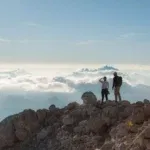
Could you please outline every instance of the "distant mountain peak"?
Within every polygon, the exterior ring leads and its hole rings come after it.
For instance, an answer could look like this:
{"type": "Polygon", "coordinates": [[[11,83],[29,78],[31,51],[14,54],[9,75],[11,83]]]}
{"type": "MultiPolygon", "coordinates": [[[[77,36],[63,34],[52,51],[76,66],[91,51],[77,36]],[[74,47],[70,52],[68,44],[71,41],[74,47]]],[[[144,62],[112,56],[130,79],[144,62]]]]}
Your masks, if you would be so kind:
{"type": "Polygon", "coordinates": [[[111,66],[106,65],[102,67],[101,66],[100,70],[111,70],[118,71],[120,70],[111,66]]]}

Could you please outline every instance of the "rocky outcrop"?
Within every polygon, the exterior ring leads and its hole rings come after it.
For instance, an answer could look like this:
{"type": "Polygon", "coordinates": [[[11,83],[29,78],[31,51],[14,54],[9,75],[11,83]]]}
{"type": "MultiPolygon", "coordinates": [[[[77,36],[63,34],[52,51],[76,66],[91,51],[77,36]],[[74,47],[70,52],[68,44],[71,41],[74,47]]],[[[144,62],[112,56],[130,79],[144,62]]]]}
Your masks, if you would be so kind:
{"type": "Polygon", "coordinates": [[[97,101],[96,95],[92,92],[90,91],[88,92],[83,93],[82,97],[80,98],[83,100],[83,104],[90,104],[95,105],[97,101]]]}
{"type": "Polygon", "coordinates": [[[150,104],[148,100],[131,104],[127,101],[123,101],[119,103],[115,103],[114,101],[108,101],[101,105],[93,94],[88,92],[83,94],[84,104],[80,105],[75,102],[71,103],[67,106],[62,109],[57,108],[53,105],[50,106],[48,110],[46,109],[34,111],[30,109],[25,110],[21,113],[7,118],[0,123],[0,150],[66,150],[130,150],[149,150],[150,148],[150,104]],[[86,96],[89,94],[91,96],[86,96]]]}

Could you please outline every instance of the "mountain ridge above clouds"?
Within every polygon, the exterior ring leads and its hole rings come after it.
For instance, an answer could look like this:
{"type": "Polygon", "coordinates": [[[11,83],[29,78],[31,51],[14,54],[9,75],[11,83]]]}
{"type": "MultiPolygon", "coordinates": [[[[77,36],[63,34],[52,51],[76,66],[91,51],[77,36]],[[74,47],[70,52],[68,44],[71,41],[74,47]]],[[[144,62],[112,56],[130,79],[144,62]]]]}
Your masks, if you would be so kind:
{"type": "Polygon", "coordinates": [[[112,66],[104,65],[106,66],[104,66],[98,69],[101,70],[106,70],[106,71],[110,70],[114,71],[118,71],[120,70],[112,66]]]}
{"type": "Polygon", "coordinates": [[[120,70],[112,66],[104,65],[106,66],[103,66],[99,68],[95,69],[83,68],[77,70],[76,72],[90,72],[103,71],[118,71],[120,70]]]}

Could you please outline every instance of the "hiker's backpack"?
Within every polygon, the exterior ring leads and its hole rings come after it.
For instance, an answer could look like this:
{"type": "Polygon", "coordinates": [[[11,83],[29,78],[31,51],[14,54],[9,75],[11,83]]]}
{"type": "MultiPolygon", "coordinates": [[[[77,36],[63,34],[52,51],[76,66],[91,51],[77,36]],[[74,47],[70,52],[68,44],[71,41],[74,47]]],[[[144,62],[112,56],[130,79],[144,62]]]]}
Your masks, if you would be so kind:
{"type": "Polygon", "coordinates": [[[122,84],[122,77],[120,76],[118,76],[117,83],[120,87],[122,84]]]}

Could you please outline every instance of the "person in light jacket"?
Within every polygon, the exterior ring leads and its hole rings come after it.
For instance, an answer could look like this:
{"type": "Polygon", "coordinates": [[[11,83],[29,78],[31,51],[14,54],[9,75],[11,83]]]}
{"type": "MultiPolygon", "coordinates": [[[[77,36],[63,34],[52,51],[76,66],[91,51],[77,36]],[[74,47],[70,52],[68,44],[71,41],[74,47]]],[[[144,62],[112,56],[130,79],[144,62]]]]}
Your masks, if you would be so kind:
{"type": "Polygon", "coordinates": [[[109,87],[109,82],[108,82],[106,77],[101,78],[99,81],[102,85],[101,88],[102,104],[103,103],[104,99],[105,98],[107,102],[108,98],[109,90],[108,91],[109,87]]]}

